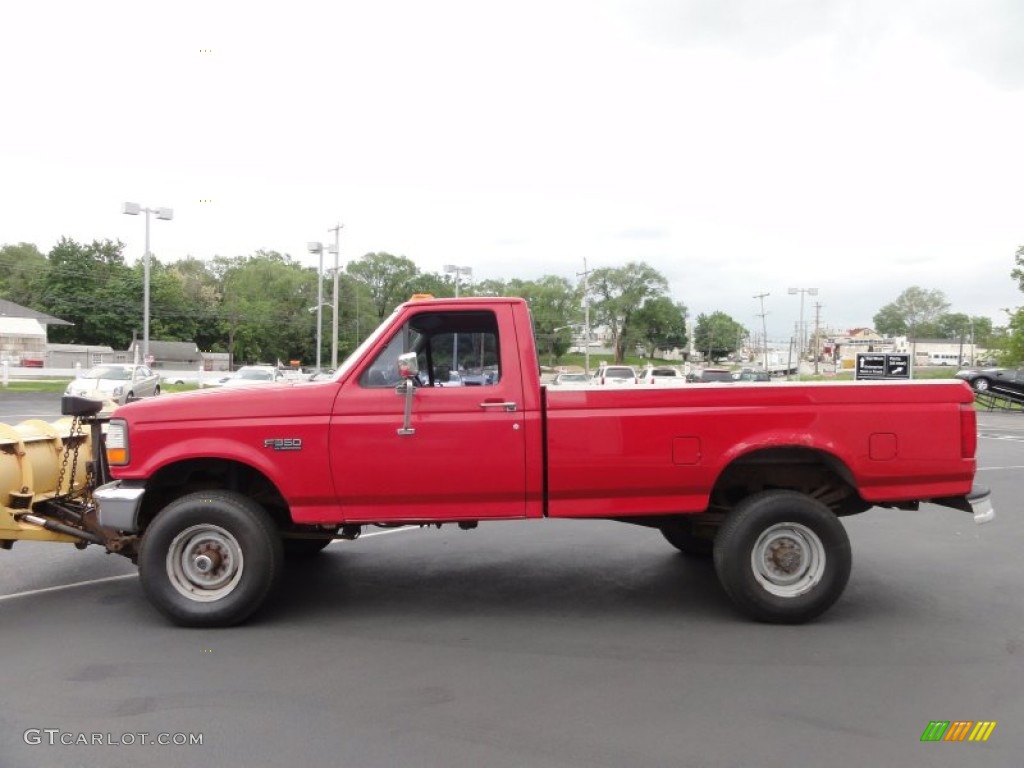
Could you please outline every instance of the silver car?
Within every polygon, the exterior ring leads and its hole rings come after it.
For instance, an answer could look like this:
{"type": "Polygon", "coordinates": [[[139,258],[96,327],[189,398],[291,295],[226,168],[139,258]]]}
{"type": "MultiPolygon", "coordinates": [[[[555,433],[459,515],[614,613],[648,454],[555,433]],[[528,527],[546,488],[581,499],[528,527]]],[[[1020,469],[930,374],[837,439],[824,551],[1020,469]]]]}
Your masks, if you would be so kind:
{"type": "Polygon", "coordinates": [[[145,365],[121,364],[103,364],[95,367],[73,380],[65,390],[65,394],[88,397],[96,399],[110,400],[122,405],[138,398],[160,395],[160,377],[145,365]]]}

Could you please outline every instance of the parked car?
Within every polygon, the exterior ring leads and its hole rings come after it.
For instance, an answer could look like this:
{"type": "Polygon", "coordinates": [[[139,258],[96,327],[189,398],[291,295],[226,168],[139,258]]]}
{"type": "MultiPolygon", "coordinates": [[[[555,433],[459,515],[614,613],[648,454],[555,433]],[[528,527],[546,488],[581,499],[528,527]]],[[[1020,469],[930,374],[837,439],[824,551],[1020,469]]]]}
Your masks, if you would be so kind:
{"type": "Polygon", "coordinates": [[[750,369],[746,369],[733,374],[734,381],[741,382],[768,382],[772,379],[766,371],[758,371],[750,369]]]}
{"type": "Polygon", "coordinates": [[[638,376],[634,368],[630,366],[609,365],[599,369],[596,378],[596,382],[601,385],[616,385],[620,386],[637,384],[639,380],[638,376]]]}
{"type": "Polygon", "coordinates": [[[95,367],[73,380],[66,388],[65,394],[88,397],[96,399],[108,399],[122,405],[138,398],[160,395],[160,377],[145,365],[123,364],[106,364],[95,367]]]}
{"type": "Polygon", "coordinates": [[[962,369],[955,374],[956,378],[966,381],[976,392],[997,391],[1007,391],[1013,394],[1024,395],[1024,368],[1009,369],[993,367],[994,368],[970,369],[962,369]]]}
{"type": "Polygon", "coordinates": [[[308,375],[307,380],[310,381],[325,381],[334,377],[335,369],[328,369],[326,370],[320,370],[314,371],[308,375]]]}
{"type": "Polygon", "coordinates": [[[685,378],[681,371],[670,366],[657,366],[649,365],[642,374],[641,379],[645,384],[654,385],[659,383],[666,384],[678,384],[685,383],[685,378]]]}
{"type": "Polygon", "coordinates": [[[282,381],[284,377],[282,372],[274,366],[268,365],[254,365],[240,367],[234,374],[223,381],[222,386],[227,387],[240,387],[259,386],[282,381]]]}
{"type": "Polygon", "coordinates": [[[557,386],[564,385],[577,385],[590,383],[590,377],[585,373],[558,373],[550,384],[557,386]]]}
{"type": "Polygon", "coordinates": [[[163,385],[179,385],[190,384],[199,385],[201,379],[199,373],[187,374],[179,371],[175,371],[170,373],[165,373],[161,375],[161,381],[163,385]]]}
{"type": "Polygon", "coordinates": [[[698,372],[694,381],[696,383],[710,383],[714,382],[725,383],[730,383],[734,382],[733,374],[729,369],[721,368],[706,368],[698,372]]]}

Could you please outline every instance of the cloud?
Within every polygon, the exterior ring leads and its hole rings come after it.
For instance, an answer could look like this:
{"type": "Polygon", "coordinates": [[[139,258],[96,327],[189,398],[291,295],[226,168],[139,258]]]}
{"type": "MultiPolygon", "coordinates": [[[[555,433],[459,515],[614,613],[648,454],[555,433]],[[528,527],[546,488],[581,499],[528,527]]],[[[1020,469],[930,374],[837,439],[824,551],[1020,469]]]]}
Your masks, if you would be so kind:
{"type": "Polygon", "coordinates": [[[668,238],[670,234],[666,229],[658,227],[650,227],[638,226],[625,229],[615,234],[615,238],[634,240],[659,240],[668,238]]]}
{"type": "Polygon", "coordinates": [[[653,0],[616,0],[617,13],[632,23],[640,36],[668,47],[723,46],[747,57],[776,56],[815,38],[831,40],[838,55],[847,60],[855,59],[886,39],[920,34],[937,46],[956,64],[971,70],[999,88],[1014,89],[1024,86],[1024,47],[1020,44],[1019,31],[1024,28],[1024,4],[1016,0],[919,0],[898,3],[887,0],[653,0]]]}

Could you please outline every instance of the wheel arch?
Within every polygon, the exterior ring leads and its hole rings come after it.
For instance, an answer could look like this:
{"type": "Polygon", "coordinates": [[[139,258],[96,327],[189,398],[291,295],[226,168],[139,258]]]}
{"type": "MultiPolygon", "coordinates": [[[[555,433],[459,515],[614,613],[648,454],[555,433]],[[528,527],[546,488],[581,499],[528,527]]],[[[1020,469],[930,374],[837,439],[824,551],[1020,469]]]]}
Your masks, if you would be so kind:
{"type": "Polygon", "coordinates": [[[733,458],[719,474],[712,488],[709,510],[728,511],[745,498],[765,490],[793,490],[823,501],[837,516],[851,515],[864,511],[872,506],[861,498],[853,472],[841,458],[822,448],[797,445],[775,445],[755,448],[733,458]]]}
{"type": "Polygon", "coordinates": [[[143,531],[160,511],[175,500],[196,491],[209,490],[227,490],[236,492],[260,504],[280,529],[290,524],[290,508],[284,496],[272,480],[261,470],[247,463],[233,459],[207,457],[185,459],[162,466],[146,483],[146,489],[139,515],[139,528],[143,531]]]}

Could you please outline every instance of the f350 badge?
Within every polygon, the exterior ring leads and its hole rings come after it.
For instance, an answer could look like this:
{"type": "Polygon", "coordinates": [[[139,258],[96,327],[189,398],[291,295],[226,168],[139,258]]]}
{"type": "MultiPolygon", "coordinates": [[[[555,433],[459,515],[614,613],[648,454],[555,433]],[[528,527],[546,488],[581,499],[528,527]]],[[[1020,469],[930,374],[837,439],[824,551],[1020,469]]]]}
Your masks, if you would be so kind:
{"type": "Polygon", "coordinates": [[[269,448],[278,451],[298,451],[302,450],[302,442],[301,438],[269,438],[264,441],[264,448],[269,448]]]}

